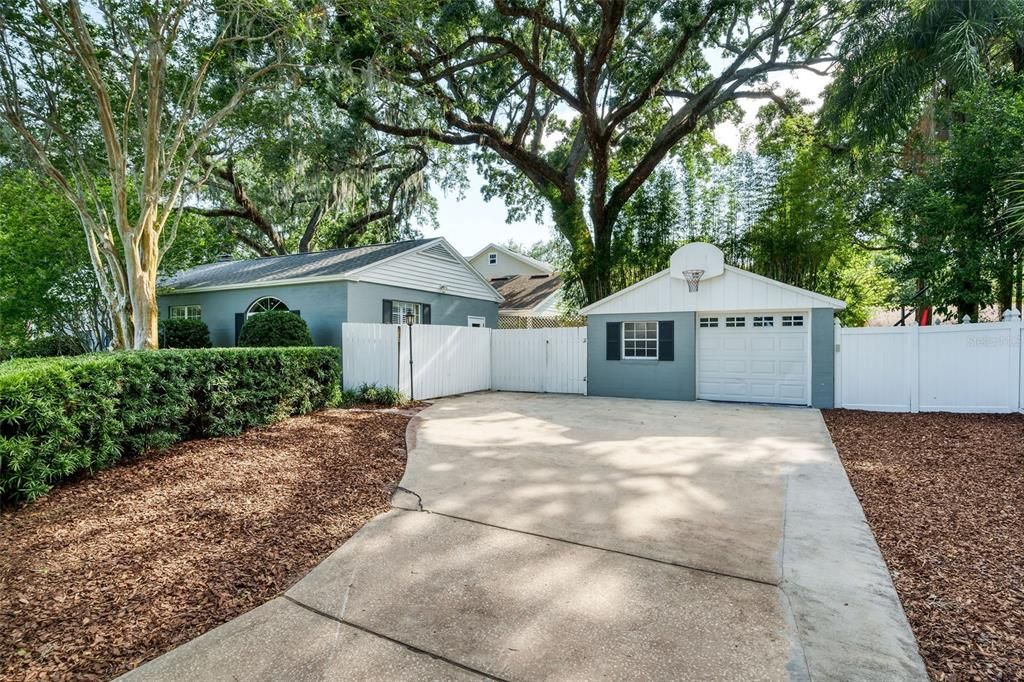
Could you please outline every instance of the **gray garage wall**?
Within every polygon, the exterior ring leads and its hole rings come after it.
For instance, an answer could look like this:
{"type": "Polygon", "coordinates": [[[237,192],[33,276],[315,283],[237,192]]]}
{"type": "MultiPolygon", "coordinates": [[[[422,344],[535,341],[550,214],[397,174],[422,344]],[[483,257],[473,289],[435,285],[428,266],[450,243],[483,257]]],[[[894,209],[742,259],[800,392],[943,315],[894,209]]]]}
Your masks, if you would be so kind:
{"type": "Polygon", "coordinates": [[[696,338],[695,315],[692,311],[654,314],[624,314],[590,315],[587,321],[588,332],[587,345],[588,364],[587,385],[588,394],[596,396],[681,400],[696,400],[696,338]],[[672,320],[674,324],[674,361],[640,360],[606,360],[606,343],[607,323],[629,321],[661,321],[672,320]]]}
{"type": "Polygon", "coordinates": [[[347,281],[282,285],[198,293],[171,294],[159,296],[158,301],[161,319],[167,319],[169,315],[168,308],[172,305],[202,305],[202,318],[209,328],[213,345],[223,347],[235,345],[235,314],[245,312],[254,300],[266,296],[272,296],[282,300],[291,310],[299,310],[301,317],[308,323],[315,344],[341,346],[341,323],[346,320],[348,304],[347,281]]]}
{"type": "Polygon", "coordinates": [[[431,324],[464,326],[468,324],[468,316],[477,316],[486,318],[486,327],[496,328],[498,319],[498,303],[496,302],[425,291],[389,286],[365,282],[349,282],[348,287],[348,321],[382,323],[382,300],[398,300],[431,305],[431,324]]]}
{"type": "Polygon", "coordinates": [[[811,405],[816,408],[834,408],[835,351],[834,311],[828,308],[816,308],[811,311],[811,405]]]}

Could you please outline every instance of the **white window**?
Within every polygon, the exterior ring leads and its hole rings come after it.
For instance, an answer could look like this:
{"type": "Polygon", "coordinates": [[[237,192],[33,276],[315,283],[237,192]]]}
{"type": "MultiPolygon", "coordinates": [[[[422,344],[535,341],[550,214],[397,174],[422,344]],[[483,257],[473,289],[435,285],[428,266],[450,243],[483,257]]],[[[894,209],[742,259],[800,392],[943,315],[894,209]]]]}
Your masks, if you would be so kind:
{"type": "Polygon", "coordinates": [[[622,358],[627,359],[658,359],[658,323],[654,321],[646,321],[644,322],[623,322],[622,327],[623,343],[622,358]]]}
{"type": "Polygon", "coordinates": [[[411,312],[413,316],[413,320],[414,324],[419,324],[422,322],[421,315],[421,304],[417,303],[401,301],[396,300],[392,302],[392,324],[405,324],[406,314],[411,312]]]}
{"type": "Polygon", "coordinates": [[[719,326],[719,317],[701,317],[699,321],[699,326],[703,328],[715,328],[719,326]]]}
{"type": "Polygon", "coordinates": [[[290,309],[280,300],[273,297],[262,297],[253,302],[245,313],[247,318],[259,313],[271,311],[287,311],[290,309]]]}
{"type": "Polygon", "coordinates": [[[468,316],[467,321],[467,326],[475,328],[482,328],[486,326],[486,321],[484,317],[474,316],[468,316]]]}
{"type": "Polygon", "coordinates": [[[169,306],[169,319],[201,319],[201,305],[178,305],[176,306],[169,306]]]}
{"type": "Polygon", "coordinates": [[[782,327],[802,327],[804,323],[804,315],[782,315],[782,327]]]}
{"type": "Polygon", "coordinates": [[[753,316],[753,320],[752,327],[774,327],[774,316],[753,316]]]}
{"type": "Polygon", "coordinates": [[[491,265],[496,265],[497,261],[497,253],[489,253],[488,256],[488,264],[491,265]]]}
{"type": "Polygon", "coordinates": [[[746,327],[745,319],[746,320],[745,316],[727,316],[725,319],[725,327],[729,328],[746,327]]]}

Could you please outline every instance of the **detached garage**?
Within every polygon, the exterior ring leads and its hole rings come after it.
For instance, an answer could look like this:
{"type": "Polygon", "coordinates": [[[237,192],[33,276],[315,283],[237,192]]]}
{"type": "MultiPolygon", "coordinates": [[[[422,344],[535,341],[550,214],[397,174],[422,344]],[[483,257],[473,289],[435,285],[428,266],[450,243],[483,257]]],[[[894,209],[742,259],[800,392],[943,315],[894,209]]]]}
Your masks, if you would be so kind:
{"type": "Polygon", "coordinates": [[[834,399],[834,312],[846,307],[842,301],[725,265],[722,252],[711,244],[690,243],[673,254],[670,268],[581,310],[588,317],[588,395],[684,400],[700,399],[832,407],[834,399]]]}

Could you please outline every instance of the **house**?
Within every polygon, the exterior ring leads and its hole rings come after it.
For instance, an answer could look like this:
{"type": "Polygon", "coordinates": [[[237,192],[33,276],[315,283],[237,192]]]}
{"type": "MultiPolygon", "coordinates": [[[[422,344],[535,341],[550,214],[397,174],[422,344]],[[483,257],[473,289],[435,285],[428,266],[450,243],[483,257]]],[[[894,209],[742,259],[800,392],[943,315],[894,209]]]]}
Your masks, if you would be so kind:
{"type": "Polygon", "coordinates": [[[668,269],[581,309],[588,319],[587,379],[589,395],[684,400],[704,399],[833,407],[834,398],[834,312],[845,308],[845,302],[725,265],[722,252],[711,244],[691,243],[674,252],[668,269]]]}
{"type": "Polygon", "coordinates": [[[497,244],[491,243],[467,259],[470,265],[488,280],[517,275],[532,275],[551,274],[555,270],[548,264],[529,257],[497,244]]]}
{"type": "Polygon", "coordinates": [[[419,324],[497,327],[498,307],[503,297],[442,237],[308,253],[241,260],[224,260],[195,267],[159,281],[158,300],[161,319],[199,318],[207,323],[214,346],[233,346],[247,317],[268,310],[291,310],[306,320],[316,344],[341,346],[341,323],[346,322],[401,323],[409,312],[419,324]]]}
{"type": "Polygon", "coordinates": [[[532,326],[530,318],[549,318],[553,321],[562,315],[562,280],[558,273],[548,264],[521,254],[492,242],[469,258],[470,264],[485,277],[504,298],[499,309],[502,327],[532,326]]]}

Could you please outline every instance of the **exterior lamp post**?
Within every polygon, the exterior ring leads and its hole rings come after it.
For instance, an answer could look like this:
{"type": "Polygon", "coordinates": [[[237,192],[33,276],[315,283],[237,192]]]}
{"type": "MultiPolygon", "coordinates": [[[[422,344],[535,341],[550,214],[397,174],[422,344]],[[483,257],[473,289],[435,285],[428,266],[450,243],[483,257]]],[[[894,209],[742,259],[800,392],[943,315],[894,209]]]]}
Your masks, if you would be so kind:
{"type": "Polygon", "coordinates": [[[415,320],[415,316],[412,310],[408,310],[405,314],[404,320],[409,329],[409,360],[410,382],[410,401],[414,401],[413,357],[412,330],[415,320]]]}

